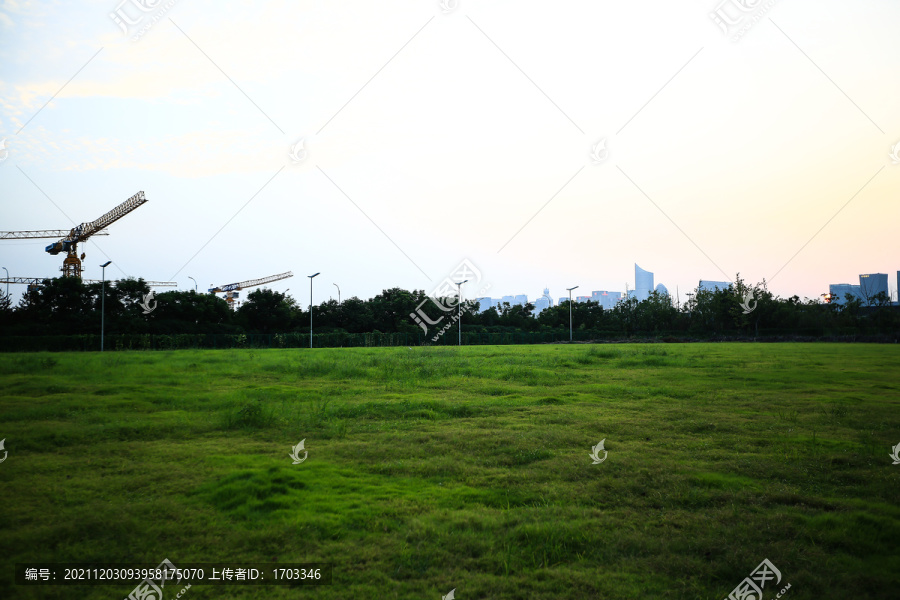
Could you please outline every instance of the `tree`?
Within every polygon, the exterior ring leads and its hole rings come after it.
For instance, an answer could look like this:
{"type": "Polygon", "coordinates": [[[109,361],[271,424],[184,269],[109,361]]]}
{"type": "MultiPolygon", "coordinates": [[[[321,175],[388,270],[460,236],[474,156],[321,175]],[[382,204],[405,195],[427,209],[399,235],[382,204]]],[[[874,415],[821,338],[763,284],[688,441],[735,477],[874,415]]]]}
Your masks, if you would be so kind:
{"type": "Polygon", "coordinates": [[[237,312],[238,319],[248,332],[257,333],[271,333],[289,331],[296,309],[295,301],[284,294],[265,288],[252,290],[248,295],[247,300],[240,307],[237,312]]]}
{"type": "Polygon", "coordinates": [[[238,326],[234,324],[235,316],[225,300],[213,294],[198,294],[193,290],[188,291],[167,291],[156,296],[157,306],[150,314],[142,315],[153,333],[235,333],[239,331],[238,326]]]}

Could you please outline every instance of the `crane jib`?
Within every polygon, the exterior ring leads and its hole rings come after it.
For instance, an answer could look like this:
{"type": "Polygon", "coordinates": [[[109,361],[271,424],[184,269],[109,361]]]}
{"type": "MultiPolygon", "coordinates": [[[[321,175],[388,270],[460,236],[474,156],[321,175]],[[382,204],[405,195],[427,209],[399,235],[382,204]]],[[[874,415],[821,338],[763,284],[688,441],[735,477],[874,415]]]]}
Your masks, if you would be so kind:
{"type": "Polygon", "coordinates": [[[113,209],[94,221],[87,223],[82,223],[71,230],[66,237],[46,247],[45,251],[54,255],[64,252],[69,252],[77,244],[86,240],[93,235],[97,234],[116,221],[148,201],[145,197],[144,192],[140,191],[113,209]]]}

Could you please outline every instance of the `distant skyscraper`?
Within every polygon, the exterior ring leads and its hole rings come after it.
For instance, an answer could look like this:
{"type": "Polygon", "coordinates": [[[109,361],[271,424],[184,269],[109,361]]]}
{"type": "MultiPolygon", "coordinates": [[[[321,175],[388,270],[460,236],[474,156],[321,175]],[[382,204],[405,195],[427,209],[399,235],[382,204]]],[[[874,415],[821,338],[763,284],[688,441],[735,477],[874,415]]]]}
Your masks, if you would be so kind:
{"type": "Polygon", "coordinates": [[[520,305],[518,306],[523,306],[528,303],[527,296],[528,295],[516,295],[515,298],[515,304],[520,305]]]}
{"type": "Polygon", "coordinates": [[[654,286],[654,273],[641,269],[635,262],[635,297],[640,301],[647,299],[654,286]]]}
{"type": "Polygon", "coordinates": [[[515,297],[511,295],[506,295],[501,298],[501,303],[509,303],[511,307],[512,306],[515,305],[515,297]]]}
{"type": "Polygon", "coordinates": [[[533,302],[534,307],[533,316],[537,317],[537,314],[553,306],[552,299],[549,294],[549,289],[545,287],[543,291],[543,295],[539,298],[533,302]]]}
{"type": "Polygon", "coordinates": [[[715,291],[716,289],[723,290],[727,290],[730,285],[733,285],[729,282],[725,282],[708,280],[700,280],[698,288],[702,291],[715,291]]]}
{"type": "Polygon", "coordinates": [[[591,296],[578,296],[575,298],[575,302],[582,303],[592,299],[591,296]]]}
{"type": "Polygon", "coordinates": [[[861,298],[860,290],[860,286],[845,283],[843,284],[829,284],[829,293],[832,297],[831,303],[839,305],[842,305],[846,303],[846,295],[849,294],[854,298],[861,298]]]}
{"type": "Polygon", "coordinates": [[[537,314],[550,307],[552,301],[546,296],[542,296],[533,302],[534,307],[533,315],[537,317],[537,314]]]}
{"type": "Polygon", "coordinates": [[[483,312],[489,309],[493,304],[493,300],[489,297],[484,297],[480,298],[477,298],[479,312],[483,312]]]}
{"type": "Polygon", "coordinates": [[[660,283],[656,286],[655,290],[658,294],[663,295],[669,295],[668,291],[665,285],[664,285],[660,283]]]}
{"type": "Polygon", "coordinates": [[[889,294],[888,285],[888,278],[887,274],[875,273],[877,274],[862,274],[859,276],[860,284],[860,296],[864,302],[871,302],[877,294],[882,293],[889,294]]]}
{"type": "Polygon", "coordinates": [[[559,300],[558,305],[561,305],[569,301],[569,299],[566,295],[566,297],[560,297],[559,300]]]}
{"type": "Polygon", "coordinates": [[[610,310],[621,300],[622,292],[596,291],[592,292],[591,300],[598,302],[603,309],[610,310]]]}

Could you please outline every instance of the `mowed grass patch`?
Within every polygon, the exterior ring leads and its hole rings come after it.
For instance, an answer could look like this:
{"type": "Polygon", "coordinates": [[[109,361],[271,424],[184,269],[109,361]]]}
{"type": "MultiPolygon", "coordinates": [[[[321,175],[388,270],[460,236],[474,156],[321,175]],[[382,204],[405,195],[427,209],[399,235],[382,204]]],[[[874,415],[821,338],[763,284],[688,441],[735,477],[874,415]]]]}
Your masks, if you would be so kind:
{"type": "MultiPolygon", "coordinates": [[[[440,597],[456,587],[458,598],[723,598],[766,557],[791,584],[788,598],[830,598],[837,589],[868,598],[891,598],[900,580],[898,487],[900,470],[887,455],[900,438],[897,386],[900,350],[889,345],[773,344],[580,344],[512,347],[241,350],[0,355],[0,439],[5,437],[8,459],[0,465],[4,504],[0,518],[8,564],[25,561],[106,562],[325,562],[334,564],[334,585],[313,590],[272,587],[191,587],[195,598],[296,598],[298,593],[324,598],[383,596],[402,598],[440,597]],[[603,438],[608,457],[594,466],[588,453],[603,438]],[[307,459],[295,466],[288,453],[304,439],[307,459]]],[[[9,570],[0,572],[0,598],[125,597],[133,587],[15,588],[9,570]]]]}

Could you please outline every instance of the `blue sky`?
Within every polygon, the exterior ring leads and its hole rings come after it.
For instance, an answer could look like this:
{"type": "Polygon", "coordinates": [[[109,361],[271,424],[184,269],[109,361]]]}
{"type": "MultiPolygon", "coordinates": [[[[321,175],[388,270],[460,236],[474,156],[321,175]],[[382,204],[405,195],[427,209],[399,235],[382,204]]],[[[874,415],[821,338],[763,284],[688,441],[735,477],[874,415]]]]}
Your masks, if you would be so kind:
{"type": "MultiPolygon", "coordinates": [[[[377,2],[100,1],[61,3],[4,0],[0,7],[0,138],[5,138],[6,156],[0,164],[0,230],[63,228],[94,219],[142,189],[150,201],[83,247],[87,278],[100,278],[100,262],[113,260],[106,276],[178,281],[180,288],[221,284],[292,270],[296,277],[271,285],[308,303],[307,275],[317,272],[315,302],[342,295],[368,297],[393,286],[431,291],[465,258],[478,267],[493,296],[524,293],[536,299],[546,284],[557,299],[566,289],[625,291],[636,262],[682,296],[701,279],[769,280],[775,294],[818,297],[830,283],[855,282],[861,272],[888,272],[893,291],[900,262],[898,247],[900,168],[889,155],[900,139],[900,36],[900,4],[890,0],[853,3],[744,0],[673,2],[448,2],[377,2]],[[138,23],[125,35],[109,15],[117,12],[138,23]],[[709,15],[717,11],[736,24],[726,36],[709,15]],[[298,163],[288,153],[301,138],[307,155],[298,163]],[[589,151],[602,138],[608,153],[593,161],[589,151]]],[[[0,262],[13,276],[54,277],[62,261],[42,251],[48,240],[0,242],[0,262]]]]}

